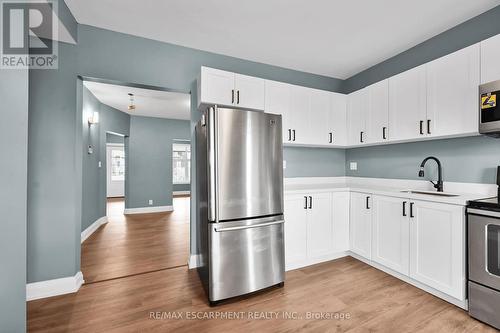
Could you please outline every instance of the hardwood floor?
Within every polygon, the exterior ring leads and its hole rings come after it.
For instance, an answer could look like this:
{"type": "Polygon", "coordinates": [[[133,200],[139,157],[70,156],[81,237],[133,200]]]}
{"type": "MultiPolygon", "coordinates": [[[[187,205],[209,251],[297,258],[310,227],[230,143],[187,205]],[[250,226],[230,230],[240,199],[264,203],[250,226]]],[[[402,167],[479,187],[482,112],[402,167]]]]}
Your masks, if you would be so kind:
{"type": "Polygon", "coordinates": [[[174,211],[166,213],[123,215],[124,204],[123,199],[108,199],[108,222],[99,229],[82,244],[81,259],[81,269],[86,283],[90,283],[177,266],[186,265],[188,260],[189,244],[189,196],[174,197],[173,201],[174,211]]]}
{"type": "Polygon", "coordinates": [[[495,332],[497,331],[469,317],[466,312],[454,306],[351,257],[333,261],[293,271],[287,273],[285,286],[233,302],[224,303],[216,307],[209,307],[196,271],[182,267],[86,285],[75,294],[28,302],[28,332],[218,332],[300,332],[304,331],[325,332],[495,332]],[[342,319],[307,319],[307,312],[342,314],[350,317],[342,319]],[[244,312],[239,319],[190,319],[195,316],[215,315],[244,312]],[[249,315],[274,310],[278,319],[270,320],[265,319],[251,320],[249,315]],[[285,311],[303,318],[283,319],[285,311]],[[174,319],[172,313],[177,314],[183,318],[174,319]],[[169,312],[172,318],[167,318],[169,312]]]}

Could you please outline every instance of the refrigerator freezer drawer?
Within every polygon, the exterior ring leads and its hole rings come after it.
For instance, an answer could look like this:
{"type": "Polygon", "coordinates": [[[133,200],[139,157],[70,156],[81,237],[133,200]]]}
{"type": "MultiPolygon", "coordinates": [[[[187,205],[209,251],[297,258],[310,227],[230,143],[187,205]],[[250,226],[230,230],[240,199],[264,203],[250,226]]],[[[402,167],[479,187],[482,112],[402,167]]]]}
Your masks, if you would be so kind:
{"type": "Polygon", "coordinates": [[[267,218],[235,222],[215,223],[209,224],[209,250],[210,270],[209,297],[210,301],[216,301],[249,293],[275,285],[284,281],[285,274],[284,255],[284,224],[283,215],[278,218],[267,218]]]}

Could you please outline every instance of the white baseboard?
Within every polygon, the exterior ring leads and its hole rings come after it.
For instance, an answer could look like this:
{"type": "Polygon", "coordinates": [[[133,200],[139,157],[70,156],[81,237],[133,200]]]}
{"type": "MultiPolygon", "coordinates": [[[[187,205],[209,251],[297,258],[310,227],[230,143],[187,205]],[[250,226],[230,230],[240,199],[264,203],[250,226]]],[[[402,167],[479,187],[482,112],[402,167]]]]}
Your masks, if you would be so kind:
{"type": "Polygon", "coordinates": [[[468,300],[461,300],[451,296],[424,284],[409,277],[370,260],[365,258],[350,251],[348,255],[367,264],[376,268],[401,280],[416,287],[425,291],[450,303],[465,310],[468,310],[468,300]]]}
{"type": "Polygon", "coordinates": [[[50,297],[77,292],[84,282],[83,276],[82,272],[78,272],[73,276],[62,278],[26,284],[26,295],[27,301],[50,297]]]}
{"type": "Polygon", "coordinates": [[[189,269],[193,269],[201,266],[202,262],[202,258],[200,254],[194,254],[196,255],[190,254],[188,262],[188,267],[189,269]]]}
{"type": "Polygon", "coordinates": [[[166,212],[173,211],[173,206],[153,206],[149,207],[131,208],[125,208],[124,213],[125,214],[140,214],[151,213],[166,212]]]}
{"type": "Polygon", "coordinates": [[[340,251],[342,252],[338,252],[329,254],[314,258],[296,262],[288,263],[285,266],[285,271],[288,271],[297,269],[324,262],[334,260],[340,258],[345,257],[349,254],[345,251],[340,251]]]}
{"type": "Polygon", "coordinates": [[[91,235],[102,225],[107,223],[108,221],[107,216],[103,216],[105,217],[102,217],[97,220],[87,228],[83,231],[81,233],[81,243],[82,243],[91,235]]]}
{"type": "Polygon", "coordinates": [[[190,191],[173,191],[173,195],[175,196],[176,195],[190,195],[190,191]]]}

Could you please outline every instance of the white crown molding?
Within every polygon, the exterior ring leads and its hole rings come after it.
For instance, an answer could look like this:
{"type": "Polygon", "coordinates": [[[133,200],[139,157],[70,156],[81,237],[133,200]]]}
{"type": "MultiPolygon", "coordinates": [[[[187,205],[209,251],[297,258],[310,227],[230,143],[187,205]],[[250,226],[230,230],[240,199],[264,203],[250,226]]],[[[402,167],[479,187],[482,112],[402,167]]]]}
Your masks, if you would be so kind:
{"type": "Polygon", "coordinates": [[[105,216],[100,218],[93,223],[87,228],[83,231],[81,233],[81,243],[82,243],[89,237],[102,225],[108,223],[108,221],[107,216],[105,216]]]}
{"type": "Polygon", "coordinates": [[[125,207],[124,214],[140,214],[151,213],[166,212],[173,211],[173,206],[151,206],[153,207],[148,207],[130,208],[126,208],[125,207]]]}
{"type": "Polygon", "coordinates": [[[56,296],[65,294],[74,293],[78,291],[84,282],[83,275],[81,271],[80,271],[73,276],[56,279],[30,283],[26,285],[26,297],[27,301],[56,296]]]}

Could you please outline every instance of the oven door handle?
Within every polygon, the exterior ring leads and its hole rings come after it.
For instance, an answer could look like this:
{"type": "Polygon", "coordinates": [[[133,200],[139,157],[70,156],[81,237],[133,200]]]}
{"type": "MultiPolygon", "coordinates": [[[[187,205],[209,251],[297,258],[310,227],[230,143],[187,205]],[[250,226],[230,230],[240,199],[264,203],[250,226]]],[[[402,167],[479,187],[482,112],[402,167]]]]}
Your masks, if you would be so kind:
{"type": "Polygon", "coordinates": [[[284,222],[284,220],[280,220],[282,221],[278,221],[262,223],[251,225],[241,226],[233,227],[219,228],[215,228],[215,231],[218,232],[233,231],[246,229],[253,228],[268,226],[285,223],[284,222]]]}

